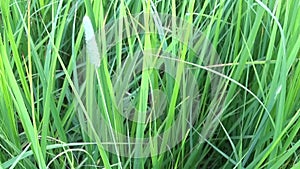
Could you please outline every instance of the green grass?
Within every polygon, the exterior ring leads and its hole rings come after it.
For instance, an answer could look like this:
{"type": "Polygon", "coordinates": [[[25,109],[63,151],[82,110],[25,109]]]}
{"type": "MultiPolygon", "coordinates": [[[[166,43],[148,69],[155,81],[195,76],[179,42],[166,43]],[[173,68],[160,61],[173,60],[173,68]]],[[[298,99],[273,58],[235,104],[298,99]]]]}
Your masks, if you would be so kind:
{"type": "Polygon", "coordinates": [[[16,1],[0,0],[0,168],[175,168],[273,168],[299,168],[300,126],[300,2],[296,0],[283,1],[254,0],[218,1],[199,0],[183,1],[167,0],[145,1],[70,0],[60,1],[44,0],[16,1]],[[96,34],[97,48],[100,54],[101,63],[99,68],[90,63],[91,54],[87,51],[82,20],[85,15],[89,16],[96,34]]]}

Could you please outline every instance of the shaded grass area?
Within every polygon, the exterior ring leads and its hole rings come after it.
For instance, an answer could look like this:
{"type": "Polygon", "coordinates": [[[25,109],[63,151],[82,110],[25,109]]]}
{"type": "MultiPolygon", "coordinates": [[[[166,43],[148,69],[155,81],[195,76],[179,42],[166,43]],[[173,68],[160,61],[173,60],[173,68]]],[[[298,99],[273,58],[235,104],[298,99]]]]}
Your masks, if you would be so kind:
{"type": "Polygon", "coordinates": [[[38,0],[36,1],[0,1],[0,168],[167,168],[300,168],[299,158],[300,72],[299,56],[300,42],[300,2],[295,0],[285,1],[238,0],[234,1],[177,1],[173,0],[151,1],[81,1],[60,1],[38,0]],[[85,45],[82,17],[88,15],[95,30],[101,61],[100,68],[95,67],[89,61],[90,57],[85,45]],[[162,132],[164,137],[155,139],[150,142],[147,157],[143,154],[146,149],[136,140],[159,136],[162,132]],[[116,131],[126,137],[111,135],[112,131],[116,131]],[[173,126],[177,127],[169,133],[165,132],[173,126]],[[132,154],[126,149],[136,149],[132,154]],[[124,146],[117,144],[125,141],[124,146]],[[98,120],[103,117],[104,121],[98,120]]]}

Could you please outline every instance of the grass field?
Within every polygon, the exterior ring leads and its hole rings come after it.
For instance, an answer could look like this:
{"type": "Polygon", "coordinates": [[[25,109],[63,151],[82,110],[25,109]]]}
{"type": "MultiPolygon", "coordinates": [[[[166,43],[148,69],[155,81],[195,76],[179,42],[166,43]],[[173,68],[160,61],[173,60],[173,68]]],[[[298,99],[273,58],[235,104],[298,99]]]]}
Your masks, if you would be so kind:
{"type": "Polygon", "coordinates": [[[67,0],[0,0],[0,169],[13,168],[33,169],[38,168],[131,168],[135,169],[148,168],[202,168],[271,169],[300,168],[300,19],[300,0],[220,0],[216,1],[202,0],[121,0],[117,1],[67,0]]]}

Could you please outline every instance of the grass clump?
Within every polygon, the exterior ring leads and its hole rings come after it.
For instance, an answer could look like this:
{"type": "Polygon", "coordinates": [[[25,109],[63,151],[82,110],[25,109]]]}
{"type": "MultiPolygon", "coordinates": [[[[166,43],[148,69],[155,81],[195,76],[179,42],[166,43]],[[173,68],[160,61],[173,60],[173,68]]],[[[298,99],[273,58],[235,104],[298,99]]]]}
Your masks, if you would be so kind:
{"type": "Polygon", "coordinates": [[[38,1],[0,1],[0,168],[251,168],[300,168],[299,156],[300,72],[299,56],[300,44],[299,36],[300,32],[299,2],[295,0],[285,1],[252,0],[248,1],[182,1],[168,0],[146,1],[93,1],[87,0],[69,1],[36,0],[38,1]],[[89,18],[93,29],[84,30],[83,21],[84,16],[89,18]],[[85,40],[84,31],[89,34],[93,30],[95,35],[85,40]],[[100,57],[95,59],[95,53],[99,53],[100,57]]]}

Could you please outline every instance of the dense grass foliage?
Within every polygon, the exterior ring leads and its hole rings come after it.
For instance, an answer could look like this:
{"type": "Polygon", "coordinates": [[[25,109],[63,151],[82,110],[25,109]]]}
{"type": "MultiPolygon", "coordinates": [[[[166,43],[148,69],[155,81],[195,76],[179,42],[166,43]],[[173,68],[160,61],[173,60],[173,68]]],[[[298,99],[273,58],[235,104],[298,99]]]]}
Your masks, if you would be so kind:
{"type": "Polygon", "coordinates": [[[220,0],[216,1],[202,0],[123,0],[115,1],[101,0],[97,1],[85,0],[30,0],[26,1],[0,0],[0,168],[141,168],[274,168],[300,168],[299,154],[300,140],[299,130],[300,126],[300,0],[220,0]],[[83,16],[89,17],[95,31],[94,44],[84,37],[83,16]],[[100,66],[94,61],[101,60],[100,66]],[[100,58],[95,58],[98,51],[100,58]]]}

